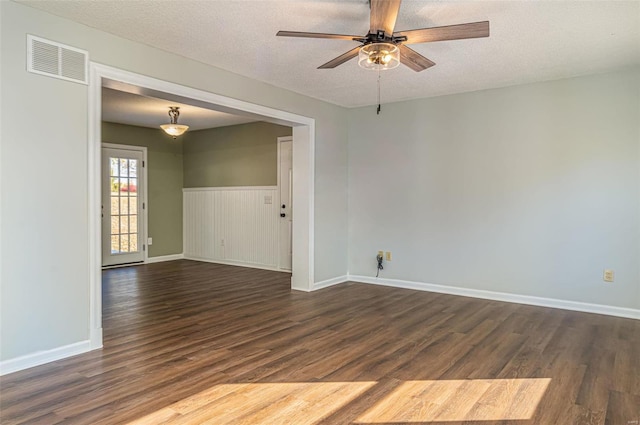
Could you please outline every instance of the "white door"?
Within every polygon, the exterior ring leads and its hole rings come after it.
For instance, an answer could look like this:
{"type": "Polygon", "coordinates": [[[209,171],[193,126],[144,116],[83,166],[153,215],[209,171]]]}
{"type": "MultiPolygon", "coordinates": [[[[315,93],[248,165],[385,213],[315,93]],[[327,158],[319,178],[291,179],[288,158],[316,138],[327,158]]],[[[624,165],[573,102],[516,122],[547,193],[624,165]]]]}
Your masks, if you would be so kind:
{"type": "Polygon", "coordinates": [[[279,258],[279,268],[285,270],[291,270],[292,264],[292,222],[293,218],[292,203],[292,138],[278,138],[279,144],[279,168],[280,215],[279,232],[280,249],[279,258]]]}
{"type": "Polygon", "coordinates": [[[107,266],[139,262],[144,262],[143,227],[143,198],[144,190],[143,151],[111,148],[102,148],[102,265],[107,266]]]}

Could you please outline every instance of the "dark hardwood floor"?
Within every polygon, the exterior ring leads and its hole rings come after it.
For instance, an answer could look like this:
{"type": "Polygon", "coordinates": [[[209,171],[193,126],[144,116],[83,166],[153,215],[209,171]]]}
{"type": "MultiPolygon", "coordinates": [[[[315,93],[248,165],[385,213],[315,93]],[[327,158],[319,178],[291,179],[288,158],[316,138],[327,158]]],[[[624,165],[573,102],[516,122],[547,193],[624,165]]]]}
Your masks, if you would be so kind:
{"type": "Polygon", "coordinates": [[[353,283],[344,284],[311,293],[291,292],[288,274],[181,260],[105,271],[103,275],[104,349],[4,376],[0,380],[0,417],[2,424],[156,424],[381,424],[579,424],[638,425],[640,420],[640,321],[613,317],[353,283]]]}

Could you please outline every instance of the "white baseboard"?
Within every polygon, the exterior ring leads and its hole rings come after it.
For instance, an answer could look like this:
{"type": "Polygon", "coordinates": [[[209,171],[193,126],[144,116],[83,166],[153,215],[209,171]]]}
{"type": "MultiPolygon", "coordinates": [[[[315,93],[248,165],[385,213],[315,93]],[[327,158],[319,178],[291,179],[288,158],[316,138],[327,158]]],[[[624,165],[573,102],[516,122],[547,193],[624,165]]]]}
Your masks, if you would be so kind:
{"type": "Polygon", "coordinates": [[[146,263],[153,263],[169,261],[184,259],[184,254],[180,253],[182,254],[176,254],[160,256],[150,257],[147,258],[146,263]]]}
{"type": "Polygon", "coordinates": [[[218,260],[205,258],[193,257],[185,255],[183,258],[187,260],[206,262],[211,263],[218,264],[235,266],[251,268],[289,273],[290,271],[279,269],[278,267],[266,265],[252,263],[236,262],[237,261],[218,260]]]}
{"type": "Polygon", "coordinates": [[[315,282],[312,286],[311,291],[313,291],[317,290],[336,285],[342,283],[347,282],[349,279],[347,275],[342,275],[344,276],[341,276],[326,280],[318,282],[315,282]]]}
{"type": "Polygon", "coordinates": [[[92,350],[91,342],[87,340],[48,350],[34,353],[0,362],[0,376],[19,371],[40,365],[87,352],[92,350]]]}
{"type": "Polygon", "coordinates": [[[530,305],[563,309],[568,310],[600,314],[635,319],[640,319],[640,310],[628,308],[556,299],[506,293],[441,285],[410,281],[392,279],[388,279],[354,275],[348,275],[349,281],[408,289],[440,293],[507,302],[530,305]]]}

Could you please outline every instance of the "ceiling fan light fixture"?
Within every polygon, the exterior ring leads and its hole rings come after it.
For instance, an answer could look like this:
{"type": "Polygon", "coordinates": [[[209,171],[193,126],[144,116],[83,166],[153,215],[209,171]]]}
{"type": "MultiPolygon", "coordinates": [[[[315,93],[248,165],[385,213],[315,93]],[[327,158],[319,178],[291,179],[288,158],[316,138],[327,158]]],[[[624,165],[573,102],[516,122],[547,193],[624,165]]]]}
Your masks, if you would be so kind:
{"type": "Polygon", "coordinates": [[[397,45],[390,43],[370,43],[361,47],[358,56],[358,63],[360,67],[372,70],[384,70],[396,68],[400,63],[400,51],[397,45]]]}
{"type": "Polygon", "coordinates": [[[174,139],[179,136],[183,134],[190,128],[186,125],[177,124],[177,120],[180,113],[179,111],[179,107],[169,107],[169,111],[168,113],[170,117],[171,121],[169,124],[164,124],[160,126],[162,130],[164,130],[167,134],[171,135],[174,139]]]}

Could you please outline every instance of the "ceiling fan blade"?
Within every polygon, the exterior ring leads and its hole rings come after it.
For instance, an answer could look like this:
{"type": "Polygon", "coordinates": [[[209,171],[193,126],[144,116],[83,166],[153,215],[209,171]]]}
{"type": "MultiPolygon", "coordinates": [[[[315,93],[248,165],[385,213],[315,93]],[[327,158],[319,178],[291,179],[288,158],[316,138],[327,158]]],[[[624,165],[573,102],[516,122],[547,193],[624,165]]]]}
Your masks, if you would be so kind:
{"type": "Polygon", "coordinates": [[[370,32],[375,32],[379,30],[384,30],[387,36],[392,36],[401,2],[401,0],[370,0],[371,15],[370,18],[370,32]]]}
{"type": "Polygon", "coordinates": [[[419,72],[424,70],[430,67],[435,65],[435,63],[427,58],[421,55],[414,50],[404,45],[399,46],[400,51],[400,55],[401,63],[407,66],[413,70],[419,72]]]}
{"type": "Polygon", "coordinates": [[[275,36],[296,37],[311,38],[334,39],[338,39],[351,40],[361,38],[360,36],[350,35],[337,34],[321,33],[307,32],[285,31],[279,31],[275,36]]]}
{"type": "Polygon", "coordinates": [[[318,69],[329,69],[334,68],[344,63],[357,56],[359,52],[361,46],[357,46],[349,51],[318,67],[318,69]]]}
{"type": "Polygon", "coordinates": [[[451,40],[486,37],[489,37],[489,21],[462,24],[413,30],[396,32],[393,36],[407,36],[406,44],[411,44],[429,42],[451,40]]]}

